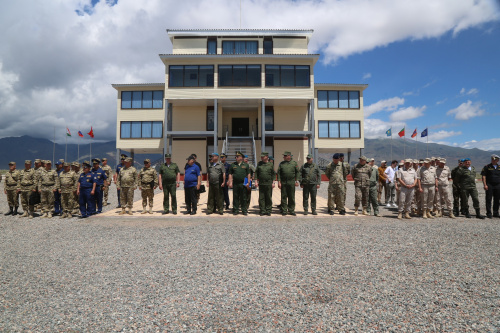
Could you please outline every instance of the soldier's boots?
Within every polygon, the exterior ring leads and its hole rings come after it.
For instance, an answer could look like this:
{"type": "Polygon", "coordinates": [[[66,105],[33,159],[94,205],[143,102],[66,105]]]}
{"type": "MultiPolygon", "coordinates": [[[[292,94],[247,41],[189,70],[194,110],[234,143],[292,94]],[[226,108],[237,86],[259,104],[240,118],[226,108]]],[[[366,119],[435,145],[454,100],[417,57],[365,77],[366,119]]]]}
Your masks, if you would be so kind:
{"type": "Polygon", "coordinates": [[[19,217],[27,217],[28,215],[28,211],[25,210],[21,216],[19,217]]]}
{"type": "Polygon", "coordinates": [[[427,219],[428,218],[426,212],[426,210],[423,210],[422,218],[425,219],[427,219]]]}
{"type": "Polygon", "coordinates": [[[33,212],[30,212],[28,216],[29,219],[33,219],[33,212]]]}
{"type": "Polygon", "coordinates": [[[5,215],[6,216],[14,214],[13,213],[13,207],[9,207],[9,211],[3,215],[5,215]]]}
{"type": "Polygon", "coordinates": [[[153,212],[152,207],[149,207],[149,214],[153,214],[153,212]]]}
{"type": "Polygon", "coordinates": [[[459,216],[459,210],[460,209],[456,208],[452,210],[454,211],[453,212],[455,216],[459,216]]]}
{"type": "Polygon", "coordinates": [[[438,210],[435,216],[436,218],[444,216],[444,212],[442,210],[438,210]]]}
{"type": "Polygon", "coordinates": [[[47,213],[47,218],[52,218],[52,213],[50,212],[47,213]]]}
{"type": "Polygon", "coordinates": [[[125,208],[122,208],[121,213],[120,211],[119,215],[124,215],[126,213],[125,208]]]}
{"type": "Polygon", "coordinates": [[[363,207],[362,214],[365,215],[371,215],[367,212],[366,208],[363,207]]]}
{"type": "Polygon", "coordinates": [[[398,219],[402,219],[402,212],[399,212],[398,215],[397,219],[398,217],[398,219]]]}
{"type": "Polygon", "coordinates": [[[44,215],[41,216],[41,218],[47,218],[48,217],[48,213],[46,212],[42,214],[44,215]]]}
{"type": "Polygon", "coordinates": [[[357,216],[358,216],[358,207],[355,207],[354,210],[354,215],[357,216]]]}
{"type": "Polygon", "coordinates": [[[64,212],[63,211],[60,217],[60,219],[64,219],[66,217],[66,213],[64,212]]]}
{"type": "Polygon", "coordinates": [[[127,212],[129,215],[133,215],[132,209],[130,207],[127,212]]]}
{"type": "Polygon", "coordinates": [[[485,216],[481,215],[480,213],[480,209],[476,209],[476,218],[481,219],[485,219],[485,216]]]}
{"type": "Polygon", "coordinates": [[[146,214],[147,212],[146,208],[144,205],[143,210],[141,213],[142,214],[146,214]]]}
{"type": "Polygon", "coordinates": [[[426,210],[427,217],[432,219],[435,217],[431,214],[431,210],[426,210]]]}
{"type": "Polygon", "coordinates": [[[104,201],[103,206],[107,206],[108,204],[109,203],[105,202],[104,201]]]}
{"type": "Polygon", "coordinates": [[[316,211],[312,211],[312,215],[318,215],[316,211]]]}
{"type": "Polygon", "coordinates": [[[17,205],[14,209],[13,215],[17,215],[18,213],[18,209],[17,205]]]}
{"type": "Polygon", "coordinates": [[[471,218],[471,216],[468,210],[464,212],[463,215],[467,218],[471,218]]]}
{"type": "Polygon", "coordinates": [[[449,216],[450,218],[454,219],[455,217],[453,213],[453,212],[450,211],[449,216]]]}
{"type": "Polygon", "coordinates": [[[408,219],[412,219],[409,212],[406,212],[405,214],[405,218],[408,219]]]}

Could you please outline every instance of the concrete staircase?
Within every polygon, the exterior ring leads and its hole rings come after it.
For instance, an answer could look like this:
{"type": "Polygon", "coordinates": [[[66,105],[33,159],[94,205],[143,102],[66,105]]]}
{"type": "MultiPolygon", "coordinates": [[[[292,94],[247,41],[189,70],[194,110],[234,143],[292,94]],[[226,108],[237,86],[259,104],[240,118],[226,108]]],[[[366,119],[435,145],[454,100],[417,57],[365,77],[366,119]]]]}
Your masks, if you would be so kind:
{"type": "Polygon", "coordinates": [[[228,141],[226,147],[227,163],[233,163],[236,159],[236,151],[241,151],[244,155],[248,155],[249,163],[255,165],[253,145],[252,137],[246,138],[248,137],[228,137],[228,141]]]}

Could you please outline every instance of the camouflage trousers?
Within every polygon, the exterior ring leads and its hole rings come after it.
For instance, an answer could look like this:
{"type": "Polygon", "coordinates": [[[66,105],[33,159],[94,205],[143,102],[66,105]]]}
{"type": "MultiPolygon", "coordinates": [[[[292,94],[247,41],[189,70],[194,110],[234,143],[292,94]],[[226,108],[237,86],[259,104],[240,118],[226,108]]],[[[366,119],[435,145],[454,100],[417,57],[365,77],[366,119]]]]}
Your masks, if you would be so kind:
{"type": "Polygon", "coordinates": [[[461,188],[453,184],[452,186],[453,200],[453,205],[454,209],[458,211],[463,212],[465,208],[465,205],[463,200],[461,200],[461,188]]]}
{"type": "Polygon", "coordinates": [[[420,206],[422,210],[432,210],[433,208],[435,193],[435,185],[433,184],[423,184],[421,185],[423,192],[421,192],[422,195],[421,206],[420,206]]]}
{"type": "Polygon", "coordinates": [[[108,203],[109,187],[109,185],[105,187],[103,191],[103,203],[108,203]]]}
{"type": "Polygon", "coordinates": [[[378,202],[379,202],[378,195],[378,186],[376,185],[374,185],[369,187],[369,201],[367,207],[367,212],[370,213],[371,213],[371,207],[373,207],[374,214],[378,214],[379,213],[379,209],[378,202]]]}
{"type": "Polygon", "coordinates": [[[415,188],[414,194],[412,202],[412,209],[417,210],[422,209],[423,196],[423,192],[421,192],[417,189],[415,188]]]}
{"type": "Polygon", "coordinates": [[[415,187],[412,188],[400,187],[399,195],[398,212],[401,213],[405,212],[410,213],[411,209],[411,205],[414,194],[415,187]]]}
{"type": "Polygon", "coordinates": [[[332,201],[332,205],[334,204],[336,205],[338,210],[340,211],[344,211],[345,209],[345,188],[344,184],[329,184],[329,188],[328,189],[331,194],[332,201]]]}
{"type": "Polygon", "coordinates": [[[445,208],[447,208],[449,212],[452,212],[453,206],[451,198],[451,196],[448,185],[440,185],[438,186],[438,190],[436,193],[437,200],[436,201],[436,206],[435,206],[437,210],[442,210],[445,208]],[[447,207],[442,207],[445,205],[447,207]]]}
{"type": "Polygon", "coordinates": [[[11,208],[18,207],[19,205],[19,194],[17,191],[17,189],[7,189],[7,200],[9,207],[13,207],[11,208]]]}
{"type": "Polygon", "coordinates": [[[149,207],[153,207],[154,189],[143,189],[141,190],[142,200],[142,205],[143,207],[147,207],[148,205],[148,200],[149,202],[149,207]]]}
{"type": "Polygon", "coordinates": [[[74,208],[74,204],[73,199],[74,201],[74,196],[73,192],[65,192],[61,193],[61,204],[63,212],[67,213],[71,213],[74,208]]]}
{"type": "Polygon", "coordinates": [[[78,210],[80,209],[79,200],[79,196],[75,193],[74,195],[73,193],[72,206],[73,210],[78,210]]]}
{"type": "Polygon", "coordinates": [[[132,187],[122,187],[120,190],[120,200],[121,206],[124,210],[124,208],[130,208],[130,210],[133,206],[134,194],[134,190],[136,190],[132,187]]]}
{"type": "Polygon", "coordinates": [[[51,212],[54,208],[54,203],[55,199],[53,190],[49,189],[50,190],[42,189],[41,192],[41,210],[43,213],[47,213],[51,212]]]}
{"type": "Polygon", "coordinates": [[[27,211],[33,212],[34,210],[34,206],[30,205],[29,204],[29,199],[31,194],[34,193],[32,190],[22,190],[20,193],[21,200],[21,204],[24,212],[29,212],[27,211]]]}
{"type": "Polygon", "coordinates": [[[224,196],[223,189],[220,184],[209,184],[207,204],[207,213],[213,213],[216,211],[220,213],[223,212],[224,206],[224,196]]]}
{"type": "Polygon", "coordinates": [[[355,201],[354,205],[355,207],[359,207],[361,202],[362,208],[366,208],[368,204],[369,192],[369,186],[355,186],[355,201]]]}

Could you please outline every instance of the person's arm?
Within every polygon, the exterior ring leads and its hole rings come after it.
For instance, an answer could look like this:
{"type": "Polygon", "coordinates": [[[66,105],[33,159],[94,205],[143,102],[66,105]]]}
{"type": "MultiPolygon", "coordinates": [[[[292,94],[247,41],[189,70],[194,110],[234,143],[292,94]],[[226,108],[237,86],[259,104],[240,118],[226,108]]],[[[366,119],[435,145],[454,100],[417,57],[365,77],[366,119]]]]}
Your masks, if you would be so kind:
{"type": "Polygon", "coordinates": [[[250,171],[247,175],[247,181],[248,179],[246,187],[249,188],[251,180],[251,176],[250,171]]]}
{"type": "Polygon", "coordinates": [[[180,172],[177,168],[176,184],[176,187],[179,187],[180,185],[180,172]]]}
{"type": "Polygon", "coordinates": [[[94,195],[95,194],[96,182],[94,182],[93,185],[91,193],[91,195],[94,195]]]}
{"type": "Polygon", "coordinates": [[[162,190],[163,190],[162,183],[162,177],[160,172],[158,175],[158,179],[159,189],[162,190]]]}
{"type": "Polygon", "coordinates": [[[80,182],[77,183],[77,187],[76,194],[79,195],[80,193],[80,182]]]}
{"type": "Polygon", "coordinates": [[[485,191],[489,190],[488,189],[488,187],[486,181],[486,176],[483,175],[482,178],[483,186],[485,191]]]}
{"type": "Polygon", "coordinates": [[[224,165],[222,165],[222,179],[223,177],[221,187],[224,187],[225,185],[226,178],[226,174],[224,165]]]}
{"type": "Polygon", "coordinates": [[[197,184],[196,189],[198,190],[200,189],[201,181],[201,173],[200,173],[197,178],[197,184]]]}

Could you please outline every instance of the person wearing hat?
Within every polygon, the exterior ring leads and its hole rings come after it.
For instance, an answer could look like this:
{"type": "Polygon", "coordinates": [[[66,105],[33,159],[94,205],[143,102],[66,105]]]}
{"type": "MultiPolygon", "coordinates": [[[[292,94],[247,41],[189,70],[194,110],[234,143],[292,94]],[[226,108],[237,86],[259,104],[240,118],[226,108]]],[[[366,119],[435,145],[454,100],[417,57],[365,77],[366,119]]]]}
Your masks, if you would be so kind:
{"type": "Polygon", "coordinates": [[[352,172],[352,176],[354,180],[355,192],[354,215],[358,216],[358,209],[361,203],[362,207],[362,215],[368,215],[367,209],[369,194],[370,179],[371,175],[372,168],[367,162],[367,158],[363,155],[359,157],[359,162],[353,167],[352,172]]]}
{"type": "Polygon", "coordinates": [[[20,185],[21,204],[23,209],[23,213],[20,217],[26,217],[33,218],[34,209],[33,200],[30,201],[30,197],[35,191],[36,175],[34,169],[31,168],[32,160],[25,160],[25,167],[20,173],[20,177],[19,181],[20,185]]]}
{"type": "Polygon", "coordinates": [[[456,177],[457,176],[457,172],[463,165],[463,159],[458,159],[458,165],[454,168],[451,171],[451,176],[453,181],[452,183],[453,205],[453,211],[454,215],[458,217],[460,214],[465,215],[464,206],[463,202],[461,202],[461,192],[459,184],[456,177]]]}
{"type": "Polygon", "coordinates": [[[378,168],[375,164],[375,158],[368,158],[368,163],[367,164],[371,166],[372,170],[371,171],[369,191],[369,195],[368,199],[367,210],[368,215],[372,214],[371,213],[371,209],[373,206],[374,216],[379,217],[379,207],[377,198],[378,192],[378,181],[379,175],[378,168]]]}
{"type": "Polygon", "coordinates": [[[345,193],[344,180],[345,169],[340,159],[340,154],[336,153],[332,156],[333,161],[326,166],[325,174],[329,181],[328,192],[328,212],[330,215],[334,215],[334,205],[336,205],[340,215],[345,215],[345,198],[344,191],[345,193]]]}
{"type": "MultiPolygon", "coordinates": [[[[120,162],[117,166],[115,172],[113,180],[116,186],[117,184],[117,182],[119,174],[121,170],[124,166],[125,164],[125,160],[128,156],[124,154],[121,154],[120,162]]],[[[117,185],[117,190],[118,204],[117,208],[121,208],[121,192],[117,185]]]]}
{"type": "Polygon", "coordinates": [[[105,186],[103,188],[103,206],[107,206],[108,204],[109,188],[111,184],[112,174],[112,168],[108,165],[108,161],[107,158],[102,158],[102,165],[101,169],[105,172],[107,178],[105,182],[105,186]]]}
{"type": "Polygon", "coordinates": [[[259,212],[260,216],[265,216],[263,215],[271,216],[272,210],[272,193],[275,186],[274,181],[276,176],[273,164],[269,162],[269,153],[264,150],[261,154],[261,160],[257,165],[255,172],[256,186],[259,190],[259,212]]]}
{"type": "MultiPolygon", "coordinates": [[[[250,169],[251,180],[253,183],[255,171],[255,166],[249,162],[248,154],[247,156],[245,153],[243,161],[248,164],[250,169]]],[[[252,190],[252,186],[248,186],[246,201],[247,211],[249,207],[250,206],[252,190]]]]}
{"type": "MultiPolygon", "coordinates": [[[[72,207],[73,207],[72,211],[72,215],[77,214],[78,214],[80,209],[79,200],[79,195],[76,194],[76,191],[74,191],[73,194],[72,207]]],[[[80,164],[76,161],[75,161],[71,163],[71,171],[73,171],[77,177],[77,180],[82,172],[80,170],[80,164]]]]}
{"type": "Polygon", "coordinates": [[[229,194],[229,185],[228,187],[229,179],[229,172],[230,164],[226,162],[227,158],[227,156],[225,153],[221,153],[220,158],[221,163],[224,165],[226,177],[225,182],[223,189],[224,201],[226,210],[229,210],[230,203],[229,194]]]}
{"type": "Polygon", "coordinates": [[[321,188],[320,187],[321,181],[321,173],[319,168],[313,161],[313,157],[310,153],[306,158],[306,163],[301,167],[300,171],[300,175],[301,183],[300,187],[303,188],[303,201],[304,215],[308,215],[308,207],[309,195],[311,198],[311,211],[313,215],[317,215],[316,206],[317,189],[321,188]]]}
{"type": "Polygon", "coordinates": [[[411,209],[411,205],[414,193],[414,190],[418,183],[418,179],[417,172],[412,168],[413,160],[411,159],[406,159],[405,161],[404,168],[400,168],[398,174],[398,181],[400,190],[399,195],[398,219],[403,219],[403,214],[406,219],[411,219],[410,213],[411,209]]]}
{"type": "Polygon", "coordinates": [[[339,153],[339,160],[341,163],[344,169],[344,203],[346,199],[347,189],[347,177],[350,173],[351,175],[351,169],[349,163],[344,161],[344,155],[343,153],[339,153]]]}
{"type": "Polygon", "coordinates": [[[231,164],[229,171],[229,187],[233,189],[233,215],[239,214],[240,206],[243,215],[248,215],[246,203],[246,198],[250,181],[248,181],[250,179],[250,168],[248,164],[243,161],[243,155],[240,151],[236,151],[236,161],[231,164]],[[245,185],[245,178],[247,182],[245,185]]]}
{"type": "Polygon", "coordinates": [[[40,217],[45,218],[52,218],[52,210],[54,207],[54,195],[58,190],[60,186],[59,179],[58,175],[56,171],[51,169],[51,161],[47,160],[45,163],[45,170],[40,175],[38,188],[41,195],[41,207],[43,215],[40,217]]]}
{"type": "Polygon", "coordinates": [[[96,187],[96,183],[94,175],[91,172],[91,167],[89,163],[83,162],[83,172],[79,176],[77,184],[77,195],[79,196],[79,200],[80,218],[87,218],[93,214],[93,210],[94,204],[92,196],[94,195],[96,187]]]}
{"type": "MultiPolygon", "coordinates": [[[[202,167],[200,163],[198,162],[197,161],[197,155],[194,153],[193,153],[189,156],[192,156],[194,159],[194,164],[199,167],[200,172],[201,177],[202,175],[202,167]]],[[[198,191],[194,191],[197,193],[195,193],[197,201],[198,202],[200,198],[200,192],[198,191]]],[[[188,167],[188,163],[187,162],[184,168],[186,169],[188,167]]]]}
{"type": "Polygon", "coordinates": [[[425,219],[434,217],[431,213],[433,206],[434,199],[434,195],[438,186],[438,181],[435,167],[431,166],[429,159],[424,159],[424,166],[418,169],[417,173],[418,183],[418,190],[421,194],[421,203],[422,217],[425,219]]]}
{"type": "Polygon", "coordinates": [[[299,185],[300,175],[300,170],[298,164],[292,160],[292,155],[290,151],[283,152],[284,160],[279,164],[277,172],[278,176],[278,186],[281,191],[281,211],[283,216],[287,215],[287,213],[293,216],[296,216],[295,209],[295,187],[299,185]]]}
{"type": "MultiPolygon", "coordinates": [[[[61,195],[57,190],[55,193],[54,191],[54,215],[60,215],[62,214],[61,195]]],[[[63,170],[63,165],[64,161],[65,160],[61,159],[55,163],[56,168],[55,170],[58,176],[58,178],[63,170]]]]}
{"type": "Polygon", "coordinates": [[[78,175],[72,170],[71,172],[70,163],[66,162],[63,165],[63,172],[59,175],[60,185],[58,191],[61,195],[62,213],[60,218],[68,218],[72,217],[74,193],[76,193],[79,179],[78,175]]]}
{"type": "Polygon", "coordinates": [[[482,177],[483,187],[485,191],[486,208],[487,218],[500,217],[499,213],[500,199],[500,169],[498,164],[500,157],[494,153],[491,157],[491,163],[483,167],[481,174],[482,177]],[[493,199],[493,214],[491,208],[491,203],[493,199]]]}
{"type": "Polygon", "coordinates": [[[3,215],[17,215],[17,211],[19,207],[19,193],[21,190],[21,186],[19,181],[21,177],[21,173],[16,168],[16,162],[9,162],[9,171],[5,175],[5,179],[3,184],[4,186],[4,192],[7,196],[7,201],[9,205],[9,211],[3,215]]]}
{"type": "Polygon", "coordinates": [[[209,215],[217,211],[218,214],[223,215],[224,207],[224,196],[223,189],[225,185],[226,179],[225,167],[219,160],[219,154],[216,152],[212,154],[212,158],[208,168],[207,175],[207,186],[209,190],[208,192],[207,207],[206,214],[209,215]]]}
{"type": "Polygon", "coordinates": [[[440,217],[445,216],[443,205],[443,202],[448,210],[448,216],[451,218],[455,218],[453,211],[453,207],[451,197],[449,182],[451,179],[451,171],[449,167],[445,165],[447,160],[443,158],[440,161],[437,169],[436,170],[436,174],[438,182],[438,189],[436,193],[437,198],[436,205],[437,212],[436,217],[440,217]]]}
{"type": "Polygon", "coordinates": [[[400,178],[400,170],[403,170],[404,168],[404,160],[401,160],[397,165],[395,171],[394,181],[394,185],[396,193],[396,207],[399,207],[399,204],[400,188],[398,179],[400,178]]]}
{"type": "Polygon", "coordinates": [[[106,173],[100,167],[100,159],[96,158],[92,160],[93,166],[91,170],[92,173],[95,178],[96,184],[96,188],[94,192],[93,199],[95,203],[93,207],[93,214],[97,214],[102,213],[103,199],[104,188],[106,187],[107,177],[106,173]]]}
{"type": "Polygon", "coordinates": [[[176,191],[180,184],[180,171],[176,163],[172,162],[170,152],[165,155],[165,163],[160,166],[159,173],[159,188],[163,191],[164,195],[163,202],[163,214],[167,214],[170,212],[169,201],[171,201],[172,212],[174,215],[177,214],[177,208],[176,191]]]}
{"type": "Polygon", "coordinates": [[[120,205],[122,209],[119,214],[122,215],[126,214],[133,215],[132,208],[133,208],[134,192],[137,186],[138,173],[135,167],[132,166],[133,160],[131,157],[125,157],[124,165],[121,169],[117,178],[117,189],[120,190],[120,205]]]}
{"type": "Polygon", "coordinates": [[[476,185],[476,173],[475,169],[471,164],[471,158],[465,158],[463,165],[457,172],[456,176],[457,180],[460,185],[461,193],[461,199],[464,203],[465,217],[467,218],[471,218],[468,201],[469,201],[469,196],[471,197],[473,202],[473,206],[476,212],[476,217],[479,219],[484,219],[485,217],[480,214],[480,209],[478,197],[478,193],[476,185]]]}
{"type": "Polygon", "coordinates": [[[398,164],[397,160],[393,160],[392,162],[391,160],[391,165],[385,169],[384,173],[386,176],[387,191],[386,200],[386,208],[395,208],[398,206],[395,204],[396,184],[396,170],[398,166],[398,164]]]}
{"type": "Polygon", "coordinates": [[[139,173],[138,178],[139,190],[141,191],[142,201],[143,210],[141,214],[145,214],[149,212],[149,214],[153,214],[152,208],[153,210],[154,191],[158,186],[159,182],[157,173],[155,169],[151,167],[151,163],[150,159],[144,159],[144,166],[139,173]],[[147,205],[149,200],[149,211],[146,210],[147,205]]]}
{"type": "Polygon", "coordinates": [[[382,192],[384,192],[385,204],[387,204],[388,200],[387,175],[386,177],[385,171],[387,168],[387,161],[383,160],[382,159],[380,167],[378,167],[378,171],[379,175],[378,180],[377,197],[377,201],[378,205],[383,205],[381,201],[382,197],[382,192]]]}
{"type": "Polygon", "coordinates": [[[195,215],[197,211],[197,203],[198,205],[197,193],[200,188],[201,184],[201,175],[200,168],[196,165],[196,161],[194,156],[190,155],[187,159],[187,163],[185,167],[184,180],[184,188],[186,208],[187,210],[186,214],[195,215]]]}

